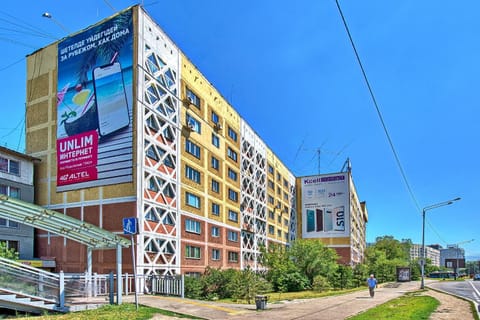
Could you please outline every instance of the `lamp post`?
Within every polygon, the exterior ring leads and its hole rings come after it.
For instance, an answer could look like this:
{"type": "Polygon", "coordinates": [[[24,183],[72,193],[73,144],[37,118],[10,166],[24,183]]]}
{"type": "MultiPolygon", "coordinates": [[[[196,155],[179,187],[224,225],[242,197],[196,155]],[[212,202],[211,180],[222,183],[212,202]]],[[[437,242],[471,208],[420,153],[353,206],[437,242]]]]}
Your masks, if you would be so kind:
{"type": "Polygon", "coordinates": [[[422,235],[421,268],[421,284],[420,289],[424,289],[425,258],[425,216],[427,211],[430,210],[444,206],[446,206],[452,204],[452,203],[461,199],[460,197],[454,199],[438,203],[424,207],[422,211],[422,235]]]}
{"type": "Polygon", "coordinates": [[[70,33],[68,29],[62,24],[57,20],[53,18],[53,16],[48,12],[46,12],[42,14],[42,17],[49,19],[50,19],[62,29],[68,34],[69,33],[70,33]]]}

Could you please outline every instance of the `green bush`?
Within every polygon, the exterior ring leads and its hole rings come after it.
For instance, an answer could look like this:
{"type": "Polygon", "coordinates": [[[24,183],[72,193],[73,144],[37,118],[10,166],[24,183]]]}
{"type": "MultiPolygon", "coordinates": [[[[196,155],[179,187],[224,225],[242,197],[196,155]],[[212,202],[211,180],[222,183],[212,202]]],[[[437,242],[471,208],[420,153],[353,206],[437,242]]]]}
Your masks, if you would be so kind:
{"type": "Polygon", "coordinates": [[[320,275],[316,275],[318,276],[315,276],[313,281],[312,288],[314,291],[321,292],[326,291],[331,289],[332,287],[327,277],[320,275]]]}

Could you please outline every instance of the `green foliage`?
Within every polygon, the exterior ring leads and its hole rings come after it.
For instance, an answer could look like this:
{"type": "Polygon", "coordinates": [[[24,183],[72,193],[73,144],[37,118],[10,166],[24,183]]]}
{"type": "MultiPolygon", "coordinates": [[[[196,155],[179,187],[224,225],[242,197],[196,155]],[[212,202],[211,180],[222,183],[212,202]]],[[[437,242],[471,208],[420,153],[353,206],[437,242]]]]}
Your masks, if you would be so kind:
{"type": "Polygon", "coordinates": [[[336,290],[337,289],[343,289],[352,288],[353,286],[353,271],[351,267],[343,265],[339,265],[336,271],[330,277],[330,282],[336,290]]]}
{"type": "Polygon", "coordinates": [[[318,275],[314,277],[314,278],[312,286],[312,289],[317,292],[322,292],[330,290],[332,287],[327,277],[320,275],[318,275]]]}
{"type": "Polygon", "coordinates": [[[226,298],[233,296],[230,288],[228,285],[236,275],[238,273],[233,269],[222,270],[209,267],[207,267],[204,273],[201,278],[203,297],[208,300],[213,300],[226,298]]]}
{"type": "Polygon", "coordinates": [[[19,258],[19,254],[13,249],[8,249],[6,243],[2,241],[0,241],[0,257],[12,260],[18,260],[19,258]]]}
{"type": "Polygon", "coordinates": [[[373,273],[379,282],[385,282],[396,281],[396,268],[402,266],[406,266],[410,265],[409,257],[410,241],[405,241],[401,242],[395,239],[391,236],[386,236],[382,237],[378,237],[375,244],[367,248],[366,253],[366,260],[369,269],[369,273],[373,273]]]}
{"type": "Polygon", "coordinates": [[[191,276],[186,276],[184,281],[184,291],[185,297],[192,299],[201,299],[203,295],[202,286],[200,278],[195,277],[191,276]]]}
{"type": "Polygon", "coordinates": [[[356,264],[353,269],[353,273],[352,277],[353,277],[352,281],[354,286],[356,287],[360,287],[364,285],[365,285],[365,281],[369,275],[368,271],[368,266],[365,264],[356,264]]]}
{"type": "Polygon", "coordinates": [[[247,301],[247,303],[252,303],[256,295],[262,293],[266,292],[271,291],[272,287],[266,280],[256,273],[249,268],[247,268],[236,273],[236,275],[229,284],[230,289],[232,293],[232,297],[235,299],[242,299],[247,301]]]}

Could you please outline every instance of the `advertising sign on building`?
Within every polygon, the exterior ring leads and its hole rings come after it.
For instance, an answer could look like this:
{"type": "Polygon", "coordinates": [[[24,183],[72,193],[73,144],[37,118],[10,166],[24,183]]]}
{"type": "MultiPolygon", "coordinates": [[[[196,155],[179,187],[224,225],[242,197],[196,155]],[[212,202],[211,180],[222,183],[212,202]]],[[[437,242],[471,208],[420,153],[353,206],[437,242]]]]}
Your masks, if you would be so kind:
{"type": "Polygon", "coordinates": [[[336,173],[323,175],[304,177],[301,180],[302,208],[302,238],[348,237],[350,233],[349,190],[349,178],[348,173],[336,173]]]}
{"type": "Polygon", "coordinates": [[[103,22],[64,39],[58,43],[57,131],[57,192],[132,181],[132,161],[133,133],[132,129],[133,35],[132,10],[127,10],[103,22]]]}

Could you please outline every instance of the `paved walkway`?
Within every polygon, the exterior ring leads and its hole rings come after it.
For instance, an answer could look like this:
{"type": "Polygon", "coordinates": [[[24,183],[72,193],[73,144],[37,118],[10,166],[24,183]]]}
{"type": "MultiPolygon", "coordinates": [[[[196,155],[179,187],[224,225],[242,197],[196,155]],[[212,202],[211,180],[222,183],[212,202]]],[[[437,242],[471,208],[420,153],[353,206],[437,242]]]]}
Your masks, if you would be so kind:
{"type": "MultiPolygon", "coordinates": [[[[377,289],[374,298],[370,298],[367,289],[352,293],[329,297],[289,301],[285,301],[274,303],[267,303],[266,309],[257,311],[255,304],[248,305],[230,304],[215,302],[156,296],[139,296],[139,303],[158,308],[177,312],[211,320],[220,320],[229,319],[233,320],[242,319],[265,319],[284,320],[303,319],[307,320],[311,319],[320,320],[324,319],[333,320],[346,318],[400,296],[409,291],[418,290],[420,286],[420,282],[414,281],[415,282],[398,283],[381,286],[377,289]]],[[[159,315],[156,319],[173,319],[159,315]]],[[[126,301],[131,301],[132,297],[127,297],[126,301]]]]}

